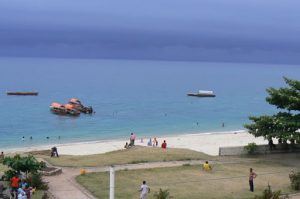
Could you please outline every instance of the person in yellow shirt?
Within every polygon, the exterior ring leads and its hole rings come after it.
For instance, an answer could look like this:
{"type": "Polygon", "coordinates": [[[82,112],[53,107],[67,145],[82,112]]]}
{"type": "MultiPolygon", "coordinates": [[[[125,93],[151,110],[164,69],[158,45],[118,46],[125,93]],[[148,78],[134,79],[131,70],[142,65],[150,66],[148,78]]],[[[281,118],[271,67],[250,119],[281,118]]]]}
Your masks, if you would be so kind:
{"type": "Polygon", "coordinates": [[[206,161],[203,165],[202,169],[205,171],[211,171],[212,169],[211,165],[207,162],[209,161],[206,161]]]}

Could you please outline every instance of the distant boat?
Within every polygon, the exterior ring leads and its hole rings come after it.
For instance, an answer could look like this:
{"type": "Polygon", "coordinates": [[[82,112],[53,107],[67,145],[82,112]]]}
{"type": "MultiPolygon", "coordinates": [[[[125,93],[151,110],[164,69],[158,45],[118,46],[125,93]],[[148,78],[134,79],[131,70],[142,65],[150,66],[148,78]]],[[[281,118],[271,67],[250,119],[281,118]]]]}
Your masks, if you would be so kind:
{"type": "Polygon", "coordinates": [[[7,95],[11,95],[26,96],[37,96],[38,94],[38,92],[7,92],[7,95]]]}
{"type": "Polygon", "coordinates": [[[189,93],[186,95],[190,96],[203,97],[215,97],[216,96],[213,91],[199,90],[198,92],[194,93],[189,93]]]}
{"type": "Polygon", "coordinates": [[[59,103],[55,102],[54,102],[50,105],[50,109],[53,113],[61,115],[65,115],[78,116],[80,115],[80,111],[74,108],[74,106],[70,104],[67,104],[63,105],[59,103]]]}

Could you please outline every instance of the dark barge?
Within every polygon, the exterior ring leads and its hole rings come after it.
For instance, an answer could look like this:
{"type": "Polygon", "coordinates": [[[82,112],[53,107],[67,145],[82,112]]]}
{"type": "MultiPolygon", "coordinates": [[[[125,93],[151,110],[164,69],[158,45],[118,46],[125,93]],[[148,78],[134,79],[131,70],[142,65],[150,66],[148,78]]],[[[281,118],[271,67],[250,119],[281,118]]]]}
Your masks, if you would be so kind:
{"type": "Polygon", "coordinates": [[[8,92],[5,94],[9,95],[24,96],[37,96],[38,94],[38,92],[8,92]]]}

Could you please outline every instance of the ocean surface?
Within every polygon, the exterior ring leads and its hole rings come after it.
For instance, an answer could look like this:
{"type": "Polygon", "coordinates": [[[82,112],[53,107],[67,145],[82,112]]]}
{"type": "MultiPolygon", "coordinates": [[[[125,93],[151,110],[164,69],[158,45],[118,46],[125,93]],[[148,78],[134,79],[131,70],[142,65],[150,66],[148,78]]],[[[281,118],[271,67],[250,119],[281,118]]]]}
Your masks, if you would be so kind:
{"type": "Polygon", "coordinates": [[[166,135],[185,134],[199,132],[216,132],[243,129],[243,124],[249,123],[248,116],[253,115],[271,114],[278,110],[265,101],[267,87],[277,87],[284,86],[283,76],[300,80],[300,66],[288,65],[279,65],[232,63],[174,62],[158,61],[102,60],[67,59],[17,58],[0,58],[0,150],[11,148],[49,144],[67,143],[71,142],[128,138],[131,132],[135,132],[138,137],[146,137],[166,135]],[[49,111],[49,105],[53,102],[67,103],[72,96],[80,99],[84,104],[93,106],[96,113],[92,115],[82,114],[78,117],[61,116],[53,114],[49,111]],[[200,90],[212,90],[216,93],[216,98],[205,98],[189,97],[185,94],[200,90]],[[7,96],[5,91],[39,91],[39,96],[7,96]]]}

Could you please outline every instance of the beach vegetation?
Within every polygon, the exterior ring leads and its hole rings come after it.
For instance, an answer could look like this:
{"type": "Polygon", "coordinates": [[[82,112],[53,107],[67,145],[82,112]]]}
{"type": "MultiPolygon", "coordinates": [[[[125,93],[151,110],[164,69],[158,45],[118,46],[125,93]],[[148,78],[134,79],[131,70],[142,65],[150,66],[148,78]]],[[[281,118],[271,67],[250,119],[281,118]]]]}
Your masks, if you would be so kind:
{"type": "Polygon", "coordinates": [[[253,116],[248,117],[254,123],[243,125],[248,129],[250,134],[252,134],[256,137],[262,136],[268,140],[272,140],[273,137],[279,140],[279,143],[287,144],[288,140],[291,144],[300,143],[300,93],[300,81],[294,80],[284,77],[285,82],[288,86],[277,89],[271,87],[267,89],[269,96],[267,96],[266,101],[270,104],[275,106],[282,111],[273,115],[253,116]]]}
{"type": "Polygon", "coordinates": [[[39,190],[48,190],[48,184],[44,182],[42,178],[42,174],[37,172],[38,173],[34,173],[27,179],[31,186],[37,188],[39,190]]]}
{"type": "Polygon", "coordinates": [[[149,161],[145,160],[134,160],[128,163],[131,164],[135,164],[146,163],[149,161]]]}
{"type": "Polygon", "coordinates": [[[273,191],[272,190],[270,185],[269,184],[267,188],[263,190],[262,195],[258,196],[254,196],[256,197],[253,199],[287,199],[289,198],[288,195],[283,195],[282,197],[281,192],[281,190],[273,191]]]}
{"type": "Polygon", "coordinates": [[[291,180],[291,185],[292,189],[296,190],[300,190],[300,172],[293,172],[293,171],[289,174],[290,182],[291,180]]]}
{"type": "MultiPolygon", "coordinates": [[[[16,173],[20,174],[21,172],[25,174],[26,178],[27,177],[29,173],[36,173],[45,166],[44,163],[40,162],[37,161],[32,155],[24,156],[18,154],[12,157],[9,156],[4,158],[3,163],[5,165],[9,167],[9,170],[5,172],[7,173],[5,174],[12,174],[16,173]]],[[[10,177],[12,176],[7,176],[10,177]]]]}
{"type": "Polygon", "coordinates": [[[157,199],[169,199],[173,198],[170,194],[169,190],[167,189],[164,190],[160,188],[158,192],[154,193],[154,198],[157,199]]]}
{"type": "Polygon", "coordinates": [[[257,147],[256,143],[252,142],[254,143],[248,143],[248,145],[244,146],[244,148],[247,152],[247,153],[251,155],[254,154],[255,154],[256,150],[257,152],[257,147]]]}
{"type": "Polygon", "coordinates": [[[38,190],[33,193],[35,194],[32,194],[31,199],[43,199],[44,195],[45,195],[45,191],[39,190],[38,190]]]}

